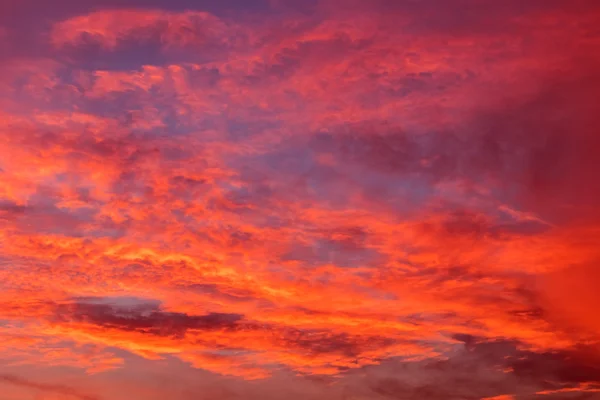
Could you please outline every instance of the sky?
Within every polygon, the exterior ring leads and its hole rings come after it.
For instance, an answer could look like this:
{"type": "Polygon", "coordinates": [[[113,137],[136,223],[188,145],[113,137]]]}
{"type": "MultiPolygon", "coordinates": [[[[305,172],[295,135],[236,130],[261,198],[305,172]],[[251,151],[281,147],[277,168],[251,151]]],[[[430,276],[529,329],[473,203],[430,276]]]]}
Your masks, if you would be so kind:
{"type": "Polygon", "coordinates": [[[596,0],[36,0],[0,0],[0,399],[5,400],[529,400],[600,399],[600,100],[600,3],[596,0]]]}

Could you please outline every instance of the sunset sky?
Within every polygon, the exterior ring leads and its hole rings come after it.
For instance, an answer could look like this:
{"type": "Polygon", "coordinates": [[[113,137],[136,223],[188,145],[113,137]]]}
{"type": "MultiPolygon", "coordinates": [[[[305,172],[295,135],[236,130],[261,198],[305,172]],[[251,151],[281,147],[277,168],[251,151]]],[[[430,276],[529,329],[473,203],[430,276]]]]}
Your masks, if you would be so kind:
{"type": "Polygon", "coordinates": [[[525,400],[600,399],[600,0],[0,0],[0,400],[525,400]]]}

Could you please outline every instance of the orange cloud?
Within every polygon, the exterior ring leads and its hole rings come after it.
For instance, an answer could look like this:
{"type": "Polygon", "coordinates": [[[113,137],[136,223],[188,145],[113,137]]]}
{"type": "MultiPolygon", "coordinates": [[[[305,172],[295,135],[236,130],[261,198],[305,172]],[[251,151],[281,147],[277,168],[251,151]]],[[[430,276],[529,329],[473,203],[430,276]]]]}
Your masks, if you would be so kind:
{"type": "Polygon", "coordinates": [[[143,399],[168,398],[186,400],[205,390],[216,398],[395,399],[401,394],[410,399],[475,398],[504,399],[594,391],[600,378],[597,366],[598,320],[595,313],[598,251],[598,116],[597,7],[585,0],[562,8],[536,0],[522,6],[513,1],[486,7],[475,1],[401,3],[382,0],[352,8],[331,0],[309,5],[283,0],[259,13],[242,8],[181,11],[191,6],[183,0],[125,9],[98,0],[93,11],[59,0],[50,20],[20,37],[29,45],[0,60],[0,329],[3,384],[15,391],[39,391],[54,396],[121,400],[111,383],[143,399]],[[60,382],[68,369],[95,390],[80,391],[60,382]],[[159,375],[183,388],[178,393],[153,385],[159,375]],[[34,364],[42,377],[18,375],[34,364]]]}

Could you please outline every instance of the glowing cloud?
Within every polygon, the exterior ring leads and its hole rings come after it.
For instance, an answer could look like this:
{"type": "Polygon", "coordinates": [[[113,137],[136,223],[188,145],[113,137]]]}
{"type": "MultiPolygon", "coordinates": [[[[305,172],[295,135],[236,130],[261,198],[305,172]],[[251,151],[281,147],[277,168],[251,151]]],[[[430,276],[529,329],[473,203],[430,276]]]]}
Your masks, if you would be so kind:
{"type": "Polygon", "coordinates": [[[597,315],[600,249],[599,115],[600,69],[600,5],[593,1],[503,1],[450,0],[345,2],[335,0],[220,2],[141,0],[130,2],[95,0],[83,6],[71,0],[61,0],[35,8],[30,0],[1,6],[0,37],[0,392],[12,399],[146,400],[235,399],[458,399],[583,398],[600,390],[600,323],[597,315]]]}

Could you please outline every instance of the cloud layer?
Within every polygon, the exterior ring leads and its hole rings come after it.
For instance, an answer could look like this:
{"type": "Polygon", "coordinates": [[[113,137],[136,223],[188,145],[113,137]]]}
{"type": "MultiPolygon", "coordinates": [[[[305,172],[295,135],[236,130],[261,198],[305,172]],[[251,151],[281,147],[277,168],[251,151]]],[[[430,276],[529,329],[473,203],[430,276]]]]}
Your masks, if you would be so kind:
{"type": "Polygon", "coordinates": [[[50,10],[27,1],[0,5],[0,43],[0,389],[12,399],[163,399],[317,399],[592,399],[600,390],[600,321],[597,315],[600,249],[599,117],[600,6],[592,1],[492,1],[453,0],[342,2],[336,0],[223,2],[97,0],[85,6],[69,0],[59,0],[50,10]]]}

